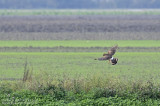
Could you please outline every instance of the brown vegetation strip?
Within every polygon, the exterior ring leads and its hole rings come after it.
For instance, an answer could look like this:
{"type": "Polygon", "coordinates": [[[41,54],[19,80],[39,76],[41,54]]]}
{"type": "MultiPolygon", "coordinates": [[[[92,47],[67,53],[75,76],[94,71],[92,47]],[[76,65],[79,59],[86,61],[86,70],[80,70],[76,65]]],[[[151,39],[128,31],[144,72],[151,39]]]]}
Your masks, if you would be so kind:
{"type": "Polygon", "coordinates": [[[128,16],[103,16],[82,16],[58,17],[0,17],[0,23],[1,21],[0,28],[0,32],[123,32],[131,32],[136,31],[140,32],[145,31],[149,32],[151,31],[155,31],[159,32],[160,26],[160,20],[159,18],[160,16],[136,16],[138,17],[132,15],[128,16]]]}
{"type": "Polygon", "coordinates": [[[47,17],[43,16],[37,17],[6,17],[0,17],[0,40],[160,40],[159,31],[160,33],[160,16],[158,15],[147,16],[143,15],[137,16],[130,15],[124,16],[98,16],[94,15],[96,16],[62,16],[54,17],[49,16],[47,17]]]}
{"type": "Polygon", "coordinates": [[[76,32],[61,32],[57,33],[39,32],[29,32],[31,33],[25,32],[0,32],[0,40],[160,40],[159,32],[127,32],[95,32],[80,32],[82,33],[76,32]]]}
{"type": "MultiPolygon", "coordinates": [[[[110,47],[66,47],[60,46],[58,47],[0,47],[0,52],[103,52],[107,51],[110,47]]],[[[160,47],[119,47],[118,51],[121,52],[158,52],[160,51],[160,47]]]]}

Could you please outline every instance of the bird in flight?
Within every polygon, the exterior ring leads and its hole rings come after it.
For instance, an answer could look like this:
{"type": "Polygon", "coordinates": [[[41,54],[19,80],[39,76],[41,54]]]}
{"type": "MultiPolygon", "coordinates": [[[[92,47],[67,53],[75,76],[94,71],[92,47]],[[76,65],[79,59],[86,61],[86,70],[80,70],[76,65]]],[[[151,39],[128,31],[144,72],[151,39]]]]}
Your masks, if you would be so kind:
{"type": "Polygon", "coordinates": [[[96,60],[101,60],[99,61],[105,60],[109,60],[109,62],[113,65],[117,64],[118,60],[118,58],[114,58],[113,56],[115,53],[118,47],[118,45],[115,45],[115,46],[111,48],[108,52],[109,53],[105,53],[104,52],[103,57],[95,59],[96,60]]]}

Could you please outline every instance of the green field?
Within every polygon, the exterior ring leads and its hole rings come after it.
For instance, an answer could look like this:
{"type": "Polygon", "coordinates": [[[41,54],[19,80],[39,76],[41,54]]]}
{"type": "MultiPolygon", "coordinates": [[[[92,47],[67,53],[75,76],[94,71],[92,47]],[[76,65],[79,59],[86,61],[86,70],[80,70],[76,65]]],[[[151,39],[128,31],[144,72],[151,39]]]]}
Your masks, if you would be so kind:
{"type": "Polygon", "coordinates": [[[160,103],[158,97],[159,99],[159,88],[160,82],[159,78],[160,74],[159,68],[160,69],[159,62],[158,58],[160,58],[160,53],[156,52],[126,52],[117,52],[114,56],[119,58],[118,64],[114,66],[109,64],[108,65],[108,61],[97,61],[93,59],[103,56],[102,53],[80,53],[61,53],[63,52],[57,53],[38,53],[40,52],[28,53],[9,52],[7,53],[0,53],[0,76],[1,80],[0,85],[1,85],[0,89],[1,95],[0,94],[2,104],[27,104],[41,105],[45,103],[55,105],[95,105],[114,105],[118,104],[125,105],[141,105],[152,104],[156,105],[160,103]],[[24,73],[28,70],[27,80],[25,82],[21,80],[24,78],[24,73]]]}
{"type": "Polygon", "coordinates": [[[160,80],[156,78],[160,75],[159,68],[160,68],[158,64],[160,64],[159,60],[156,58],[160,58],[159,53],[155,52],[148,53],[144,52],[136,52],[132,53],[132,52],[127,53],[123,52],[119,52],[114,56],[119,58],[119,62],[117,65],[113,66],[109,64],[108,65],[108,61],[95,61],[94,59],[102,56],[102,53],[0,53],[0,59],[1,57],[0,66],[1,73],[0,74],[0,78],[22,78],[23,76],[24,69],[24,65],[26,61],[26,57],[30,68],[33,68],[33,72],[36,73],[46,72],[47,73],[53,73],[50,75],[60,74],[60,76],[64,74],[69,75],[68,77],[74,77],[75,75],[79,75],[82,77],[87,77],[85,76],[90,75],[105,74],[107,78],[108,77],[115,77],[115,78],[119,77],[119,80],[126,80],[124,79],[133,80],[137,80],[141,79],[144,80],[148,80],[151,78],[158,82],[160,80]]]}
{"type": "Polygon", "coordinates": [[[125,105],[157,105],[160,103],[159,99],[160,73],[160,68],[159,63],[160,54],[156,49],[160,47],[160,43],[159,40],[109,40],[105,41],[91,40],[62,40],[60,41],[56,40],[54,41],[0,41],[0,47],[5,49],[11,47],[11,51],[5,52],[0,52],[0,99],[0,104],[4,105],[4,104],[43,105],[44,103],[50,105],[69,105],[73,106],[82,105],[120,105],[118,104],[125,105]],[[103,52],[92,52],[94,47],[107,47],[106,52],[110,48],[107,48],[117,44],[120,46],[114,57],[119,58],[118,64],[114,65],[109,64],[108,61],[98,61],[94,59],[102,56],[103,52]],[[50,47],[61,47],[62,45],[64,52],[25,52],[24,47],[35,49],[34,46],[42,49],[50,47]],[[71,49],[68,53],[67,47],[79,48],[77,47],[84,47],[91,48],[91,52],[75,52],[71,49]],[[141,52],[136,51],[132,52],[123,52],[122,47],[126,47],[125,51],[128,50],[128,47],[137,48],[136,50],[146,49],[145,51],[141,52]],[[14,52],[15,47],[23,50],[14,52]]]}
{"type": "Polygon", "coordinates": [[[58,10],[0,10],[0,18],[1,22],[0,27],[0,99],[0,105],[30,105],[71,106],[148,106],[156,106],[160,105],[160,60],[159,62],[160,54],[160,38],[159,34],[160,30],[160,9],[154,10],[149,10],[58,10]],[[103,56],[101,55],[115,45],[119,45],[118,49],[114,57],[119,59],[116,65],[109,64],[108,61],[103,61],[93,60],[103,56]]]}
{"type": "Polygon", "coordinates": [[[73,10],[67,9],[69,10],[65,9],[67,10],[15,10],[17,9],[13,10],[15,9],[10,10],[6,9],[7,10],[3,9],[1,10],[0,11],[0,15],[3,16],[8,15],[15,16],[13,15],[18,16],[16,15],[21,16],[36,15],[158,15],[160,14],[160,10],[158,9],[156,9],[152,10],[154,9],[142,10],[138,9],[132,10],[133,9],[127,10],[124,9],[120,10],[81,10],[83,9],[79,10],[73,10]]]}
{"type": "Polygon", "coordinates": [[[0,47],[57,47],[61,46],[66,47],[109,47],[113,46],[117,44],[121,47],[160,47],[160,40],[54,40],[50,41],[0,41],[0,47]]]}

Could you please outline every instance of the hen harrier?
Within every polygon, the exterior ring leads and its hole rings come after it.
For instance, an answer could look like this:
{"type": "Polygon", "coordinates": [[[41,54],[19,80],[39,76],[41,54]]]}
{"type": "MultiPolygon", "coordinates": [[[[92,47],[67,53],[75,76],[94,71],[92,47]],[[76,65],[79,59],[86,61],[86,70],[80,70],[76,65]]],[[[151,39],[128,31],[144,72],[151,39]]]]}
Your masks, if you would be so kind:
{"type": "Polygon", "coordinates": [[[108,51],[107,55],[105,52],[103,55],[103,57],[96,59],[94,60],[101,60],[99,61],[105,60],[109,60],[109,62],[113,65],[117,64],[118,60],[118,58],[114,58],[112,57],[115,53],[118,47],[118,45],[117,45],[113,47],[108,51]]]}

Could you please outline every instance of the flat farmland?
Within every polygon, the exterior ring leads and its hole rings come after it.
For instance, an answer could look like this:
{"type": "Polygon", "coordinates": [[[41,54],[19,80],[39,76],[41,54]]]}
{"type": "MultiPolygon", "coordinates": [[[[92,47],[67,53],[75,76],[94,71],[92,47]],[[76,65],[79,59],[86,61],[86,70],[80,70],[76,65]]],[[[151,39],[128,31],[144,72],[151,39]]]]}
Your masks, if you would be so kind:
{"type": "Polygon", "coordinates": [[[160,16],[158,15],[142,15],[138,16],[132,15],[125,15],[101,16],[96,15],[94,16],[64,16],[66,17],[60,16],[37,16],[33,17],[25,16],[6,16],[0,17],[0,23],[1,21],[0,28],[0,40],[156,40],[160,39],[159,33],[160,31],[160,16]]]}
{"type": "Polygon", "coordinates": [[[0,53],[0,59],[1,57],[0,66],[0,71],[1,69],[0,78],[3,79],[19,79],[23,77],[24,68],[26,61],[31,69],[33,68],[33,73],[35,74],[39,74],[50,73],[50,75],[54,77],[57,74],[57,78],[66,74],[68,78],[77,76],[78,75],[85,78],[85,77],[99,74],[101,75],[105,74],[106,77],[112,77],[119,78],[119,80],[127,80],[125,79],[132,80],[148,80],[151,78],[157,82],[158,84],[159,80],[160,79],[157,79],[160,75],[159,69],[160,67],[158,64],[160,64],[159,60],[156,58],[160,58],[159,53],[153,52],[154,53],[140,52],[133,52],[135,53],[130,52],[126,53],[124,52],[116,53],[115,57],[119,57],[119,62],[117,65],[113,66],[108,63],[108,61],[97,61],[93,59],[103,56],[102,55],[102,53],[75,53],[72,52],[68,53],[0,53]]]}
{"type": "Polygon", "coordinates": [[[159,98],[159,93],[158,93],[160,82],[159,78],[160,74],[159,70],[160,66],[159,65],[160,63],[158,59],[160,55],[158,52],[154,52],[150,53],[146,52],[124,52],[116,53],[115,56],[119,58],[118,64],[114,66],[108,64],[108,61],[97,61],[93,58],[101,57],[102,53],[66,53],[25,53],[15,53],[0,53],[0,59],[1,57],[0,66],[0,75],[1,79],[0,84],[1,86],[2,104],[13,102],[17,104],[27,104],[25,103],[34,104],[44,104],[47,100],[47,104],[53,104],[76,105],[85,103],[86,104],[90,104],[85,100],[95,101],[91,103],[98,104],[117,104],[124,102],[121,104],[159,104],[159,100],[154,98],[159,98]],[[27,80],[23,81],[25,77],[26,70],[28,70],[27,80]],[[150,95],[155,95],[151,98],[150,95]],[[139,99],[134,101],[137,97],[139,99]],[[11,97],[11,99],[7,99],[11,97]],[[15,99],[12,97],[16,97],[15,99]],[[146,100],[144,103],[144,99],[146,100]],[[27,102],[28,100],[31,102],[27,102]],[[23,101],[19,100],[22,99],[23,101]],[[54,92],[54,94],[51,93],[54,92]]]}
{"type": "MultiPolygon", "coordinates": [[[[59,106],[63,105],[76,106],[81,106],[92,105],[96,106],[115,105],[115,106],[122,105],[160,105],[160,90],[159,92],[160,84],[160,60],[159,62],[160,54],[160,17],[157,12],[149,15],[145,14],[125,14],[121,15],[117,13],[110,15],[97,13],[96,15],[73,15],[57,16],[52,15],[46,16],[47,15],[25,16],[14,16],[9,10],[8,15],[0,16],[0,97],[0,104],[4,105],[8,104],[13,105],[21,104],[26,105],[51,105],[59,106]],[[114,57],[119,59],[116,65],[109,64],[108,61],[96,61],[95,58],[100,58],[109,48],[117,44],[119,47],[114,57]]],[[[22,15],[22,12],[17,14],[22,15]]]]}
{"type": "Polygon", "coordinates": [[[0,41],[0,52],[107,52],[108,49],[113,46],[118,44],[119,46],[119,52],[159,52],[160,50],[160,41],[158,40],[119,40],[51,40],[47,41],[0,41]]]}
{"type": "Polygon", "coordinates": [[[160,40],[53,40],[49,41],[0,41],[0,47],[61,47],[59,46],[66,47],[109,47],[113,46],[117,44],[121,47],[160,47],[160,40]]]}

